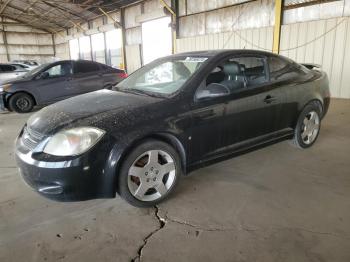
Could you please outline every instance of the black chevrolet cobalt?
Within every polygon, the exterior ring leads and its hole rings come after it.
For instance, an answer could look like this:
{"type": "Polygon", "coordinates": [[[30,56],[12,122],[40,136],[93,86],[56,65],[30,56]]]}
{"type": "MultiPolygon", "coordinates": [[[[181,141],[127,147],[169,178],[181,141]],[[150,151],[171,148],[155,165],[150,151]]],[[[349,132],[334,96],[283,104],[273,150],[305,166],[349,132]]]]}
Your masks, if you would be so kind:
{"type": "Polygon", "coordinates": [[[113,198],[118,194],[134,206],[151,206],[165,199],[173,191],[181,176],[197,168],[249,151],[253,148],[284,139],[291,139],[298,148],[308,148],[315,142],[319,134],[321,121],[327,111],[330,99],[327,75],[313,65],[296,63],[286,58],[265,52],[249,50],[219,50],[184,53],[159,59],[141,68],[111,90],[102,90],[78,96],[49,106],[31,116],[20,133],[16,142],[16,157],[20,172],[25,182],[43,196],[60,201],[78,201],[97,198],[113,198]]]}

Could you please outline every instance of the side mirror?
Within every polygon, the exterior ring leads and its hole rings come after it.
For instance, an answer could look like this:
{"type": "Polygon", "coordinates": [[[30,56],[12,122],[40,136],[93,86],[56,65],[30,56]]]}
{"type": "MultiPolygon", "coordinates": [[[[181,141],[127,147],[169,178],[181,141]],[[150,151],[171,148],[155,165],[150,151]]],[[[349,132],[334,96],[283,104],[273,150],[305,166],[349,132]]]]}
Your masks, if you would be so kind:
{"type": "Polygon", "coordinates": [[[49,78],[49,73],[47,72],[42,72],[41,74],[40,72],[39,79],[45,79],[49,78]]]}
{"type": "Polygon", "coordinates": [[[199,88],[196,93],[196,98],[199,100],[210,98],[213,98],[225,96],[230,94],[230,92],[228,88],[224,85],[217,83],[212,83],[199,88]]]}

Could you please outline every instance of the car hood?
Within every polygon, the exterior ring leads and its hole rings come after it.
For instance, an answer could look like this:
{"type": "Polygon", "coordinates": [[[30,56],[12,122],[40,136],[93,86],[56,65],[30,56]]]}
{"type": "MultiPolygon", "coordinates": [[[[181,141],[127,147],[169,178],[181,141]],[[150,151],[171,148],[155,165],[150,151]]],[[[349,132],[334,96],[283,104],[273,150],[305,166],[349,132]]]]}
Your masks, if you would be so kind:
{"type": "MultiPolygon", "coordinates": [[[[10,84],[18,84],[30,81],[33,80],[29,77],[25,77],[22,75],[20,75],[20,76],[3,81],[0,83],[1,85],[10,84]]],[[[25,71],[24,74],[26,73],[25,71]]]]}
{"type": "Polygon", "coordinates": [[[135,117],[136,112],[149,105],[165,99],[143,95],[106,90],[100,90],[71,98],[46,107],[38,112],[31,116],[27,122],[27,127],[32,130],[41,134],[52,134],[64,127],[69,126],[73,127],[82,125],[99,126],[95,123],[103,123],[104,119],[114,117],[120,119],[125,119],[135,117]]]}

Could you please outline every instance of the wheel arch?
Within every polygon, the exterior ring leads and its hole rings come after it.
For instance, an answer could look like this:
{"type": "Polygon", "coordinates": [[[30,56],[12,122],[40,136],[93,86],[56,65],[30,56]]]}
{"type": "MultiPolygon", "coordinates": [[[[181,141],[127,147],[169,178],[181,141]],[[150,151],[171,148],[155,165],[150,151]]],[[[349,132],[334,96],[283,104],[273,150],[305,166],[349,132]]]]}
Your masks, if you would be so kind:
{"type": "Polygon", "coordinates": [[[304,109],[307,106],[312,103],[317,103],[320,107],[322,113],[324,111],[324,107],[323,102],[321,99],[317,98],[314,98],[306,102],[303,106],[299,111],[299,114],[297,115],[301,115],[300,114],[304,109]]]}
{"type": "Polygon", "coordinates": [[[9,103],[9,101],[11,98],[12,97],[17,94],[21,94],[21,93],[29,95],[33,100],[34,101],[34,105],[37,105],[37,101],[34,95],[26,91],[25,91],[19,90],[21,91],[17,91],[13,93],[12,93],[7,97],[6,102],[7,107],[9,103]]]}
{"type": "Polygon", "coordinates": [[[131,151],[140,144],[144,141],[151,139],[158,140],[168,144],[174,148],[178,153],[180,157],[181,161],[181,167],[184,175],[185,173],[186,175],[187,158],[186,151],[184,146],[182,142],[174,135],[170,133],[164,132],[156,132],[158,133],[154,133],[148,134],[139,138],[135,140],[127,146],[124,149],[119,158],[119,163],[117,169],[117,173],[118,173],[121,167],[124,160],[131,151]]]}
{"type": "Polygon", "coordinates": [[[300,114],[302,113],[306,106],[307,106],[312,103],[316,103],[318,104],[320,108],[322,113],[324,112],[324,106],[322,100],[318,98],[314,98],[310,100],[309,100],[305,103],[303,105],[298,111],[297,118],[295,120],[293,125],[294,127],[295,128],[297,124],[300,114]]]}

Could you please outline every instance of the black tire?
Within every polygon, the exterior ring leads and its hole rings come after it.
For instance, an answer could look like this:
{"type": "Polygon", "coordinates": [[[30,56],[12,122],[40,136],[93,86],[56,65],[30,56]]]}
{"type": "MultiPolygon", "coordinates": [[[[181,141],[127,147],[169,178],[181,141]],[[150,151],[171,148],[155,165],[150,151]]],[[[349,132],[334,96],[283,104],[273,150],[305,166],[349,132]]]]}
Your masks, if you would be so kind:
{"type": "Polygon", "coordinates": [[[294,131],[294,137],[292,141],[292,144],[297,147],[303,149],[311,147],[316,141],[320,132],[322,115],[322,107],[319,102],[313,101],[306,105],[303,110],[300,114],[294,131]],[[316,135],[311,142],[308,143],[303,139],[302,134],[305,127],[304,123],[304,119],[308,117],[314,111],[317,115],[319,123],[318,126],[318,130],[316,135]]]}
{"type": "Polygon", "coordinates": [[[26,113],[31,112],[35,104],[34,99],[29,95],[25,93],[17,93],[11,96],[8,103],[10,112],[11,111],[14,111],[18,113],[26,113]]]}
{"type": "Polygon", "coordinates": [[[120,172],[119,171],[117,190],[118,194],[129,203],[134,206],[139,207],[150,207],[155,205],[165,200],[176,187],[181,176],[182,175],[181,162],[180,158],[176,150],[168,144],[157,140],[146,140],[136,147],[127,155],[122,164],[120,172]],[[155,200],[149,201],[142,201],[138,199],[134,196],[130,190],[128,185],[129,177],[129,170],[134,163],[140,156],[146,152],[152,150],[160,150],[165,152],[170,155],[173,160],[175,167],[175,177],[170,187],[164,195],[159,198],[155,200]]]}

